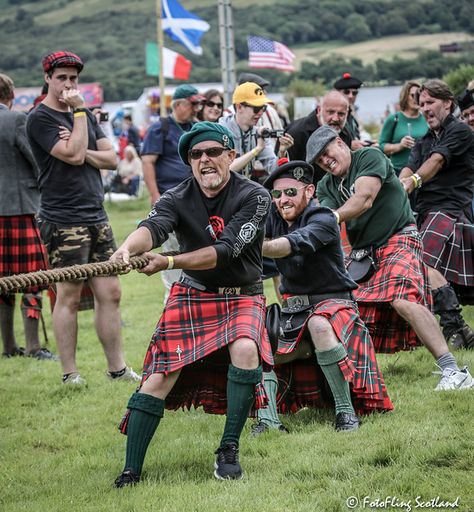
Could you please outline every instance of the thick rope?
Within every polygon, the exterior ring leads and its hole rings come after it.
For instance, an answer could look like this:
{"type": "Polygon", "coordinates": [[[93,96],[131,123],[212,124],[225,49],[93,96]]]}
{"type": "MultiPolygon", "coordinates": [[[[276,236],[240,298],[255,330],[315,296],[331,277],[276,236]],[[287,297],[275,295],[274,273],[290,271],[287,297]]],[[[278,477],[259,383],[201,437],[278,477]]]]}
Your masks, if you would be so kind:
{"type": "Polygon", "coordinates": [[[128,265],[122,262],[113,261],[108,261],[96,263],[91,263],[35,272],[24,274],[19,274],[0,278],[0,295],[6,295],[17,292],[32,287],[45,287],[58,282],[81,280],[93,277],[102,276],[109,276],[127,273],[131,267],[133,269],[140,269],[146,266],[148,259],[144,256],[135,256],[130,259],[130,264],[128,265]]]}

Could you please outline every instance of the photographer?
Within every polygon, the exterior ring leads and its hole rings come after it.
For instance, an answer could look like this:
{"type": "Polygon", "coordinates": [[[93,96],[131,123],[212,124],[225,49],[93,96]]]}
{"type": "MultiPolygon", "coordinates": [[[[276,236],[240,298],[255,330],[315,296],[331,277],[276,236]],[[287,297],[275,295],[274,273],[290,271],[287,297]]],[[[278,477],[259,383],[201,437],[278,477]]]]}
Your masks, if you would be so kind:
{"type": "Polygon", "coordinates": [[[293,139],[290,135],[278,130],[271,130],[266,127],[255,127],[265,111],[268,101],[262,88],[255,83],[247,82],[240,85],[235,89],[232,100],[236,113],[220,119],[219,122],[231,131],[233,135],[238,156],[231,165],[231,170],[241,173],[255,181],[260,181],[276,167],[277,159],[273,149],[272,139],[279,138],[279,156],[283,156],[293,144],[293,139]]]}

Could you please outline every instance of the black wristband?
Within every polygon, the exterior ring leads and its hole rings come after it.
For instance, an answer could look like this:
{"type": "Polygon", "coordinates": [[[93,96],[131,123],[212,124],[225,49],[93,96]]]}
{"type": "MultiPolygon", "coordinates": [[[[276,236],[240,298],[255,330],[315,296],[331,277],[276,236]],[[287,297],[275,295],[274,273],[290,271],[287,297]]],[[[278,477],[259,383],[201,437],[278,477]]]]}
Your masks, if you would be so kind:
{"type": "Polygon", "coordinates": [[[75,108],[73,109],[73,113],[83,112],[87,113],[87,111],[88,109],[84,107],[78,107],[80,108],[75,108]]]}

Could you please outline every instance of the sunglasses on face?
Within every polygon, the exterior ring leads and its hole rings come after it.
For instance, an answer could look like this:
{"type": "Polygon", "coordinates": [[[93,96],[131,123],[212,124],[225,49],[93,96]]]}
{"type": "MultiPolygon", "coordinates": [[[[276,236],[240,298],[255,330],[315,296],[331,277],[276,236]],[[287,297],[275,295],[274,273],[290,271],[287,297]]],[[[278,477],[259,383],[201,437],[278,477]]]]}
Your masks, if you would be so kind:
{"type": "Polygon", "coordinates": [[[359,91],[358,90],[346,89],[342,91],[345,95],[349,95],[351,94],[353,96],[357,96],[359,91]]]}
{"type": "Polygon", "coordinates": [[[244,106],[249,108],[253,109],[254,114],[257,114],[262,111],[265,112],[267,108],[267,105],[258,106],[254,106],[244,103],[243,104],[244,106]]]}
{"type": "Polygon", "coordinates": [[[222,109],[223,107],[223,103],[216,103],[212,101],[208,100],[205,104],[207,107],[212,108],[222,109]]]}
{"type": "Polygon", "coordinates": [[[230,148],[218,147],[211,147],[204,149],[193,149],[189,150],[188,155],[190,159],[196,160],[200,159],[204,153],[211,158],[215,158],[221,156],[224,151],[228,151],[230,148]]]}
{"type": "Polygon", "coordinates": [[[307,188],[307,186],[304,186],[299,188],[293,187],[288,188],[280,190],[276,189],[271,190],[271,194],[273,198],[277,199],[281,198],[283,193],[288,197],[295,197],[298,193],[298,191],[307,188]]]}

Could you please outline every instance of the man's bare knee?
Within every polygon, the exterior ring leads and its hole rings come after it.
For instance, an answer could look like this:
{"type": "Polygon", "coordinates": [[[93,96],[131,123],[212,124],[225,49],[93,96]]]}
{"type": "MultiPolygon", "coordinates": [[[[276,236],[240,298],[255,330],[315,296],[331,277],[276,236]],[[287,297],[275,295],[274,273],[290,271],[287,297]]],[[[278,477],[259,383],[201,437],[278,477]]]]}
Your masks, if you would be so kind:
{"type": "Polygon", "coordinates": [[[311,338],[316,350],[327,350],[337,345],[339,342],[329,321],[325,317],[316,315],[310,318],[308,322],[308,328],[311,338]]]}
{"type": "Polygon", "coordinates": [[[231,358],[232,364],[240,368],[249,369],[257,367],[259,362],[257,346],[253,340],[246,338],[240,338],[229,345],[229,350],[231,358]]]}

